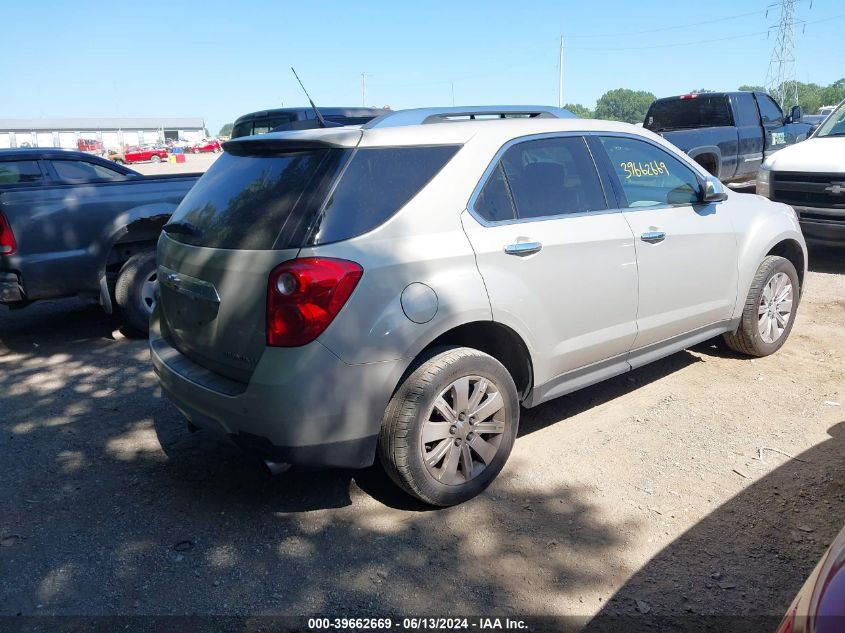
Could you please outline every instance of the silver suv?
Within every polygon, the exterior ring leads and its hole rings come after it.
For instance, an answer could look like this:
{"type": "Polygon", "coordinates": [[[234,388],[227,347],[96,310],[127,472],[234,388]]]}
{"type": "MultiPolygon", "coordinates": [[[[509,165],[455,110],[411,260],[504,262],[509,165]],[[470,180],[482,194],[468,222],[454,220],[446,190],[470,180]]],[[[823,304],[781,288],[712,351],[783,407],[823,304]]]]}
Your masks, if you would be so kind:
{"type": "Polygon", "coordinates": [[[722,334],[733,350],[758,357],[782,347],[792,328],[808,258],[794,210],[757,196],[728,192],[693,161],[655,134],[627,124],[569,118],[551,109],[408,110],[385,115],[364,126],[269,134],[228,142],[224,153],[182,202],[158,244],[160,296],[151,324],[152,361],[164,391],[194,426],[213,432],[274,463],[364,468],[378,455],[390,477],[407,492],[433,505],[457,504],[481,492],[501,471],[517,436],[520,406],[532,407],[722,334]]]}

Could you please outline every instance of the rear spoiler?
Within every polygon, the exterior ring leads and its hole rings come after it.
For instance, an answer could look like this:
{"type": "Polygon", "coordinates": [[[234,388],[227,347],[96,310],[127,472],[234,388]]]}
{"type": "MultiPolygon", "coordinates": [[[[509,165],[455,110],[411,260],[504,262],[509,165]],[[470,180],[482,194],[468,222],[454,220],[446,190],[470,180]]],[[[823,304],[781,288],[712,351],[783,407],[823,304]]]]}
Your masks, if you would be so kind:
{"type": "Polygon", "coordinates": [[[359,128],[327,128],[316,130],[271,133],[242,137],[228,141],[223,144],[223,149],[230,154],[248,156],[268,156],[330,148],[341,148],[350,149],[356,147],[360,141],[363,134],[359,128]]]}

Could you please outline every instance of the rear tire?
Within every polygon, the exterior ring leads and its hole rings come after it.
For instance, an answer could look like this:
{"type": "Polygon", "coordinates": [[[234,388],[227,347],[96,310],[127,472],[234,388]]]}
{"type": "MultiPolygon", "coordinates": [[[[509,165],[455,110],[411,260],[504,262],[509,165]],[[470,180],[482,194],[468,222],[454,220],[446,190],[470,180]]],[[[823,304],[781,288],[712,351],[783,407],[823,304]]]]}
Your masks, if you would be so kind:
{"type": "Polygon", "coordinates": [[[126,324],[132,328],[142,333],[149,333],[149,319],[155,306],[155,294],[157,290],[157,276],[156,255],[154,249],[134,254],[123,266],[120,271],[115,288],[115,298],[126,324]]]}
{"type": "Polygon", "coordinates": [[[407,493],[433,506],[448,506],[461,503],[481,493],[501,471],[513,447],[519,424],[519,400],[513,379],[504,366],[491,356],[470,348],[435,348],[427,358],[422,359],[393,395],[384,416],[379,441],[379,458],[390,478],[407,493]]]}
{"type": "Polygon", "coordinates": [[[160,163],[162,159],[161,158],[161,157],[157,155],[153,155],[150,160],[154,163],[160,163]]]}
{"type": "Polygon", "coordinates": [[[745,355],[760,357],[769,355],[780,349],[787,339],[791,331],[799,301],[800,285],[795,267],[789,260],[778,256],[768,256],[763,259],[754,277],[743,311],[740,324],[736,331],[722,335],[726,343],[732,350],[745,355]]]}

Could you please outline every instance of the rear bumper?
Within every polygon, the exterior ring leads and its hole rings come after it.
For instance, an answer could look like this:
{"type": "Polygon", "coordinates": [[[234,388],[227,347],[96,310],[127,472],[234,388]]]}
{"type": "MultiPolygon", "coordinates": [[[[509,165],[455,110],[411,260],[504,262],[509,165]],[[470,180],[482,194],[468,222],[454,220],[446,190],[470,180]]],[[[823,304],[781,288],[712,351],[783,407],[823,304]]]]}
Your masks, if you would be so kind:
{"type": "Polygon", "coordinates": [[[835,209],[792,205],[798,215],[801,228],[806,240],[813,243],[840,246],[845,245],[845,209],[835,209]]]}
{"type": "Polygon", "coordinates": [[[25,294],[17,276],[13,273],[8,273],[0,272],[0,303],[7,304],[19,303],[25,300],[25,294]]]}
{"type": "Polygon", "coordinates": [[[266,348],[248,384],[240,383],[214,373],[198,365],[177,350],[161,335],[157,315],[153,315],[150,336],[151,355],[154,369],[164,392],[174,404],[194,425],[231,441],[245,450],[273,461],[302,465],[361,468],[371,465],[374,461],[377,437],[386,406],[402,369],[402,361],[347,365],[318,342],[298,348],[266,348]]]}

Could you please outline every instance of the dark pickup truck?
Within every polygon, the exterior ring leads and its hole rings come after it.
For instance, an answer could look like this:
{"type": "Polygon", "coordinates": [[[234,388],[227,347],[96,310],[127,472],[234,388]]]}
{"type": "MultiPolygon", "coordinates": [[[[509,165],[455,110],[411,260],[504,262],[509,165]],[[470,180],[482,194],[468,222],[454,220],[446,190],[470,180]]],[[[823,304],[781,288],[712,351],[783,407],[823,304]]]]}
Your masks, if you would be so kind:
{"type": "Polygon", "coordinates": [[[125,323],[144,332],[155,298],[156,282],[155,245],[162,228],[178,205],[199,178],[199,174],[147,177],[115,163],[81,152],[53,149],[33,148],[27,149],[0,150],[0,304],[19,309],[37,300],[73,296],[94,299],[110,314],[116,302],[125,323]]]}
{"type": "Polygon", "coordinates": [[[801,110],[796,105],[786,117],[778,104],[764,92],[727,92],[697,93],[659,99],[652,103],[645,117],[644,127],[663,136],[694,159],[712,174],[724,182],[737,182],[753,180],[764,159],[784,147],[805,140],[809,135],[812,125],[801,122],[801,110]]]}

